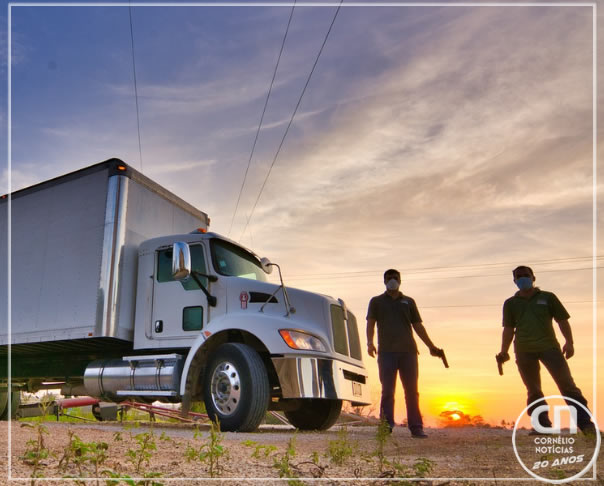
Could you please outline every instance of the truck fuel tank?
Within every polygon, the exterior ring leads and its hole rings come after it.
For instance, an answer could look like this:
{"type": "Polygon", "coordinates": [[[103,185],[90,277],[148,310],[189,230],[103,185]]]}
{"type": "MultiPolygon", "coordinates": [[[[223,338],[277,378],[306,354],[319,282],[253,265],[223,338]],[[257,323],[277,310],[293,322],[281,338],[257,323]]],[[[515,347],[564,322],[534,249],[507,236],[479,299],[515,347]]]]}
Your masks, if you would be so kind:
{"type": "Polygon", "coordinates": [[[152,400],[169,401],[178,401],[179,397],[178,393],[183,365],[183,356],[179,354],[170,354],[166,355],[132,356],[121,359],[98,360],[88,364],[84,374],[84,385],[87,391],[91,396],[103,398],[114,401],[124,400],[128,397],[145,397],[152,400]]]}

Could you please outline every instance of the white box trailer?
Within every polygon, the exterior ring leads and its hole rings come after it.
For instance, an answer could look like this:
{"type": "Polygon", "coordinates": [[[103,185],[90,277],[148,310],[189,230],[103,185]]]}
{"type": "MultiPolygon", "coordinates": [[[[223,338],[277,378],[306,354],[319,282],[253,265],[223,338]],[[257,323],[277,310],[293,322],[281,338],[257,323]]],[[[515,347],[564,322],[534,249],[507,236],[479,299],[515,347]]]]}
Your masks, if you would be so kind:
{"type": "MultiPolygon", "coordinates": [[[[11,288],[11,340],[14,352],[18,353],[19,345],[65,341],[61,348],[68,353],[72,347],[92,346],[101,338],[112,338],[133,343],[134,333],[138,248],[141,242],[158,236],[188,232],[199,227],[207,229],[209,217],[117,159],[113,159],[73,173],[14,193],[11,198],[11,245],[12,261],[11,288]]],[[[8,198],[0,202],[0,227],[8,228],[8,198]]],[[[0,328],[0,345],[8,343],[7,327],[0,328]]],[[[0,255],[7,255],[8,238],[1,238],[0,255]]],[[[7,316],[7,299],[0,300],[0,316],[7,316]]],[[[0,259],[0,272],[6,276],[8,260],[0,259]]],[[[2,279],[1,296],[7,295],[6,279],[2,279]]]]}
{"type": "Polygon", "coordinates": [[[64,395],[89,395],[111,401],[132,400],[182,402],[185,414],[192,400],[204,400],[210,417],[219,419],[224,430],[255,430],[268,409],[283,410],[292,424],[303,429],[329,428],[338,417],[343,399],[358,405],[369,404],[367,374],[363,366],[356,320],[341,300],[270,283],[265,279],[274,264],[236,243],[214,233],[208,233],[209,217],[116,158],[13,193],[0,199],[0,227],[10,228],[10,286],[8,278],[8,238],[0,239],[0,361],[0,419],[11,417],[19,390],[33,391],[60,386],[64,395]],[[7,388],[9,343],[12,391],[7,388]]]}

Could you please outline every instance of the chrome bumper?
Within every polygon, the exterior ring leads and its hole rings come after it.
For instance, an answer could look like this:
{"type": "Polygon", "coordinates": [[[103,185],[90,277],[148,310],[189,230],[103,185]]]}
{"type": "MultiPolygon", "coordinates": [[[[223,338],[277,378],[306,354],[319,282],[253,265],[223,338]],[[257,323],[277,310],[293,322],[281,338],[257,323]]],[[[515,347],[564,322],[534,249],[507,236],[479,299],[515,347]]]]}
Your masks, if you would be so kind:
{"type": "Polygon", "coordinates": [[[338,360],[307,357],[280,357],[271,359],[279,379],[283,398],[321,398],[346,400],[361,405],[367,405],[371,403],[369,395],[368,377],[365,369],[338,360]]]}

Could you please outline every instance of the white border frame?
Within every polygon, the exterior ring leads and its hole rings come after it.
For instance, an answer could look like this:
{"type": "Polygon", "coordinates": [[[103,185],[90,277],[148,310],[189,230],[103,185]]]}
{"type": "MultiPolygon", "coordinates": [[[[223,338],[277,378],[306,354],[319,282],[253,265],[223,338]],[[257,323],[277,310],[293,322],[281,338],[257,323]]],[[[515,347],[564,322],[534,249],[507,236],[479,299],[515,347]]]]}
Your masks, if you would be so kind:
{"type": "MultiPolygon", "coordinates": [[[[448,3],[414,2],[361,2],[340,5],[348,8],[361,7],[543,7],[592,7],[593,31],[593,93],[593,155],[592,171],[593,189],[592,227],[592,278],[593,288],[592,299],[593,351],[593,395],[592,402],[593,416],[597,417],[597,223],[597,1],[591,2],[531,2],[527,3],[495,2],[452,2],[448,3]]],[[[11,308],[12,297],[11,286],[11,239],[12,147],[11,143],[12,129],[12,58],[11,54],[12,42],[12,7],[275,7],[292,6],[294,2],[228,2],[220,3],[198,2],[176,2],[172,3],[136,2],[129,3],[111,2],[21,2],[8,1],[8,138],[7,142],[8,156],[8,277],[8,376],[9,390],[12,384],[11,375],[11,308]]],[[[206,481],[286,481],[290,479],[298,479],[305,482],[340,481],[397,481],[392,478],[161,478],[161,481],[201,480],[206,481]]],[[[525,481],[531,478],[494,478],[405,478],[400,481],[458,481],[462,480],[483,481],[525,481]]],[[[15,478],[11,477],[12,465],[12,421],[8,420],[8,446],[7,477],[8,481],[30,481],[32,478],[15,478]]],[[[302,2],[295,3],[296,7],[338,7],[340,2],[302,2]]],[[[593,460],[593,478],[579,478],[574,481],[591,481],[597,479],[597,461],[593,460]]],[[[65,478],[37,478],[46,481],[65,481],[65,478]]],[[[87,478],[83,481],[104,480],[108,478],[87,478]]],[[[145,478],[130,478],[137,481],[145,478]]]]}

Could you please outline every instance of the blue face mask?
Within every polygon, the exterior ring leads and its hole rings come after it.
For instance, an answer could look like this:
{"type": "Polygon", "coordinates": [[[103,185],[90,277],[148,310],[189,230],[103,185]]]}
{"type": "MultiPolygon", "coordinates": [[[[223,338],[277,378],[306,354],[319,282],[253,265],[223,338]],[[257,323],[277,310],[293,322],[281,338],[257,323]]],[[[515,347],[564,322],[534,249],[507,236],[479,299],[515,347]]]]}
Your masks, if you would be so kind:
{"type": "Polygon", "coordinates": [[[515,282],[517,286],[520,290],[529,290],[533,285],[533,279],[530,277],[520,277],[515,280],[515,282]]]}

